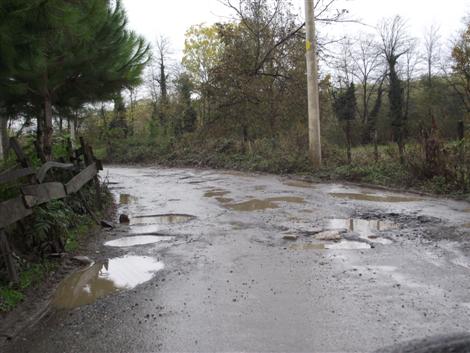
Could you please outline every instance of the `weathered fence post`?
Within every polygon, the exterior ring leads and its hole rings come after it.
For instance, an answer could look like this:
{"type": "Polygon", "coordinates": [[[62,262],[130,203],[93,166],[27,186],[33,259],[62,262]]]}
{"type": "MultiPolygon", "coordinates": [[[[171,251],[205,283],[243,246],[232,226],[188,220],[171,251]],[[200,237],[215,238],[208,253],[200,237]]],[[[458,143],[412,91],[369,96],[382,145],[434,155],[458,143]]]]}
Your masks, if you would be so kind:
{"type": "MultiPolygon", "coordinates": [[[[86,143],[83,137],[80,137],[80,142],[84,157],[86,167],[94,163],[95,162],[94,160],[93,153],[90,146],[86,143]]],[[[100,210],[102,209],[102,205],[101,192],[100,184],[98,176],[95,176],[93,180],[94,182],[96,197],[96,201],[100,210]]]]}
{"type": "Polygon", "coordinates": [[[5,231],[2,229],[0,229],[0,252],[4,260],[8,273],[9,278],[11,282],[15,283],[19,283],[19,277],[18,273],[11,251],[5,231]]]}

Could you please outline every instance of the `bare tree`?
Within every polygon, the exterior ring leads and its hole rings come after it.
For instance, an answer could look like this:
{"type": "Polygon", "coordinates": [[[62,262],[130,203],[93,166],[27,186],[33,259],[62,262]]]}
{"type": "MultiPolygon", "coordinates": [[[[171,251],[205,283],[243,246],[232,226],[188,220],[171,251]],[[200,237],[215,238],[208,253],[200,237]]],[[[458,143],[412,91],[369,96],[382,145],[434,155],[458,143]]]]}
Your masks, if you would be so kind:
{"type": "Polygon", "coordinates": [[[383,20],[378,29],[382,44],[381,51],[383,57],[386,61],[388,68],[389,92],[390,114],[394,139],[398,146],[399,154],[401,162],[404,163],[405,142],[406,128],[405,101],[403,95],[403,86],[398,71],[399,59],[405,55],[411,50],[412,42],[407,33],[407,24],[399,15],[393,18],[383,20]]]}
{"type": "Polygon", "coordinates": [[[441,39],[439,26],[433,25],[425,29],[424,40],[424,59],[426,64],[427,72],[427,102],[429,110],[429,118],[433,119],[434,115],[433,98],[434,94],[433,83],[434,70],[436,66],[440,59],[440,39],[441,39]]]}

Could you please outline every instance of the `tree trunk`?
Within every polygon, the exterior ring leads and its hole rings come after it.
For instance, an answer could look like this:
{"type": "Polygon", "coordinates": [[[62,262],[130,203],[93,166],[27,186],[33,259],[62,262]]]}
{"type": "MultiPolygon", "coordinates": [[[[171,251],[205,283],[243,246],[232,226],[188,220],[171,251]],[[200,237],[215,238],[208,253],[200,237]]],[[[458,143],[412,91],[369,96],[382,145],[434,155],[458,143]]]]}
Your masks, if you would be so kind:
{"type": "Polygon", "coordinates": [[[352,156],[351,149],[352,145],[351,130],[351,123],[350,119],[347,119],[346,124],[346,131],[347,149],[347,153],[348,163],[351,164],[352,162],[352,156]]]}
{"type": "Polygon", "coordinates": [[[374,154],[375,162],[377,163],[379,160],[378,141],[378,133],[376,129],[375,129],[373,133],[374,150],[374,154]]]}
{"type": "Polygon", "coordinates": [[[46,94],[44,98],[44,129],[43,144],[43,148],[44,154],[47,160],[52,160],[52,141],[53,135],[52,112],[52,105],[50,95],[46,94]]]}
{"type": "Polygon", "coordinates": [[[5,116],[1,115],[0,116],[0,160],[1,160],[5,159],[7,150],[8,143],[8,120],[5,116]]]}

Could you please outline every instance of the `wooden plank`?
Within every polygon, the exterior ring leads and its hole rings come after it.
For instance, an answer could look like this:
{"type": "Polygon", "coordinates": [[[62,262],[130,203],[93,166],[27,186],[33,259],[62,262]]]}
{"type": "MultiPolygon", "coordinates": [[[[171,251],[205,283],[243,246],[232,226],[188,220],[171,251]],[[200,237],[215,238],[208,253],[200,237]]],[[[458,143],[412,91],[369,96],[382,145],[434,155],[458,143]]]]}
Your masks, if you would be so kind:
{"type": "Polygon", "coordinates": [[[0,203],[0,228],[4,228],[32,214],[32,210],[26,207],[22,196],[0,203]]]}
{"type": "Polygon", "coordinates": [[[95,163],[93,163],[76,176],[65,185],[67,194],[70,194],[78,192],[81,188],[95,177],[97,173],[97,168],[95,163]]]}
{"type": "Polygon", "coordinates": [[[9,280],[14,283],[19,283],[19,277],[15,262],[14,261],[6,234],[3,229],[0,229],[0,253],[3,258],[8,272],[9,280]]]}
{"type": "Polygon", "coordinates": [[[60,169],[71,170],[75,167],[74,164],[67,164],[55,162],[47,162],[39,169],[36,175],[39,182],[42,183],[47,175],[48,171],[54,168],[60,169]]]}
{"type": "Polygon", "coordinates": [[[24,186],[21,189],[25,202],[26,206],[30,208],[46,203],[53,200],[62,199],[67,196],[64,185],[58,182],[47,183],[34,185],[24,186]]]}
{"type": "Polygon", "coordinates": [[[23,177],[33,175],[35,174],[35,169],[33,168],[22,168],[24,169],[19,169],[10,171],[0,174],[0,184],[5,183],[11,182],[23,177]]]}

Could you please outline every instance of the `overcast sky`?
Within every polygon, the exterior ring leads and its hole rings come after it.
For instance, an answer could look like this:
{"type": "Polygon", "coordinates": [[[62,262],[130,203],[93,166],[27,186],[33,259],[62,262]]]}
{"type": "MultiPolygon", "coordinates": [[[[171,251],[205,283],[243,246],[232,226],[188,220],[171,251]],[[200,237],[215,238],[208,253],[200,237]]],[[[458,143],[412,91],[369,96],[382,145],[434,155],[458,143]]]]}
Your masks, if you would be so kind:
{"type": "MultiPolygon", "coordinates": [[[[162,35],[170,38],[176,58],[180,58],[184,42],[184,35],[187,29],[193,24],[206,23],[210,24],[219,21],[224,21],[231,13],[217,0],[122,0],[128,14],[130,28],[143,35],[153,44],[156,37],[162,35]]],[[[445,38],[449,38],[462,27],[462,19],[470,10],[470,0],[341,0],[350,11],[351,16],[362,21],[368,25],[375,26],[380,19],[398,14],[407,19],[411,34],[416,37],[421,37],[426,27],[434,23],[440,26],[442,34],[445,38]]],[[[292,0],[303,19],[303,0],[292,0]]],[[[348,32],[364,30],[361,25],[354,25],[354,27],[348,27],[348,32]]],[[[345,30],[337,25],[335,29],[327,28],[338,34],[345,30]]]]}

